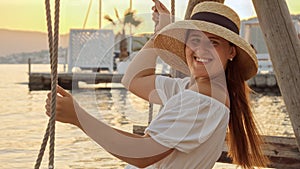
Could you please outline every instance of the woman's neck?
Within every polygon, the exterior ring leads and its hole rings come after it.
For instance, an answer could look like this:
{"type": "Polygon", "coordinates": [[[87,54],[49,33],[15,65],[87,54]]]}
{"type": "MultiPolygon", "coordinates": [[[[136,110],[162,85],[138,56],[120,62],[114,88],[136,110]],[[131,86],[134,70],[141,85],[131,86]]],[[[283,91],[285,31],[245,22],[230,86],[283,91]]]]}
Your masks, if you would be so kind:
{"type": "Polygon", "coordinates": [[[189,87],[189,89],[195,91],[213,98],[219,101],[229,107],[230,103],[229,102],[229,97],[227,88],[226,81],[225,77],[222,78],[222,77],[210,79],[208,78],[195,78],[191,77],[189,87]]]}

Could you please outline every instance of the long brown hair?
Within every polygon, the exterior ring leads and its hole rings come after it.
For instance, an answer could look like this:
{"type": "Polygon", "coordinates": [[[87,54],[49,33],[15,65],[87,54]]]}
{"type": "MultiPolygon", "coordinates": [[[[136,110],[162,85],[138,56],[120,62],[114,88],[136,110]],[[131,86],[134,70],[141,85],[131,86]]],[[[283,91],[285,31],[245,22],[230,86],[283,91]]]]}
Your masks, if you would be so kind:
{"type": "Polygon", "coordinates": [[[229,157],[231,157],[234,163],[238,164],[244,168],[253,168],[253,166],[257,166],[264,167],[269,163],[268,158],[264,156],[260,146],[263,142],[255,123],[254,117],[252,111],[250,107],[250,98],[249,98],[251,90],[242,76],[242,73],[239,68],[237,64],[239,57],[235,57],[233,60],[228,62],[226,70],[226,78],[228,90],[230,98],[230,114],[228,139],[229,153],[229,157]]]}

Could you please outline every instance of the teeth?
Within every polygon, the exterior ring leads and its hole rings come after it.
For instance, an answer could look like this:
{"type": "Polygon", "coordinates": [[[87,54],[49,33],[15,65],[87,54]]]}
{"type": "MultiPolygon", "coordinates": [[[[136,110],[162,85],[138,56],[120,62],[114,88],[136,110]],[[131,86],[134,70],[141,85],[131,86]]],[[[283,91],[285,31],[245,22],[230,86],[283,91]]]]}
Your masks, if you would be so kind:
{"type": "Polygon", "coordinates": [[[204,62],[205,63],[209,62],[209,59],[199,58],[196,57],[196,61],[200,62],[204,62]]]}

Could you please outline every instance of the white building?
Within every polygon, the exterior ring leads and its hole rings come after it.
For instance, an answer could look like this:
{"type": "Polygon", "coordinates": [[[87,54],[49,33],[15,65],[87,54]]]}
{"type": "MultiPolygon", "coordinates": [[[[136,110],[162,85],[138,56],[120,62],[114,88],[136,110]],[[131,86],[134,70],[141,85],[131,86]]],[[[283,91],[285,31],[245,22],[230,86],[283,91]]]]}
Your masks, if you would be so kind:
{"type": "MultiPolygon", "coordinates": [[[[256,51],[257,51],[257,55],[259,66],[258,74],[259,73],[273,73],[273,69],[268,50],[267,46],[265,42],[263,34],[260,28],[259,22],[257,18],[252,18],[247,20],[243,20],[241,23],[240,35],[248,42],[253,45],[256,51]]],[[[293,21],[295,27],[298,34],[299,36],[300,32],[300,23],[298,19],[297,20],[295,15],[293,21]]]]}

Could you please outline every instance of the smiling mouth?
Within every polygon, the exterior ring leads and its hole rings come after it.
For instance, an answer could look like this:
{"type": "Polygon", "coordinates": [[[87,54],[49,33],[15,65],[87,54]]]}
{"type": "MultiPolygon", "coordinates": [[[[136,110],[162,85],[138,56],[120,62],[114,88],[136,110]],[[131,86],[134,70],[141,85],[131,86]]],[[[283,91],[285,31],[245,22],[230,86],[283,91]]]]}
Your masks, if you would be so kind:
{"type": "Polygon", "coordinates": [[[206,63],[210,63],[208,62],[212,61],[212,59],[204,58],[194,57],[194,58],[197,62],[204,63],[205,64],[206,63]]]}

